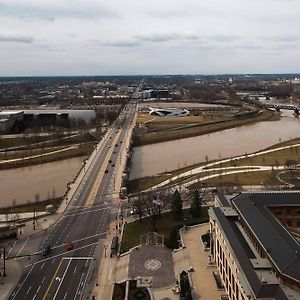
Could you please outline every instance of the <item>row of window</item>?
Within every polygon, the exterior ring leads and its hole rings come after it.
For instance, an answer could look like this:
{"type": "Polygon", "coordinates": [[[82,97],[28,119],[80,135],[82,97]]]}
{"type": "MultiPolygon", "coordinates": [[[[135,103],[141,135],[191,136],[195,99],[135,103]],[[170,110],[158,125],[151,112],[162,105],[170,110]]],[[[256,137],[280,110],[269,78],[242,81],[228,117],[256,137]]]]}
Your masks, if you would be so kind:
{"type": "MultiPolygon", "coordinates": [[[[239,290],[237,281],[235,279],[234,272],[232,271],[222,247],[221,248],[221,243],[217,237],[216,242],[216,254],[215,252],[216,258],[217,266],[219,270],[230,299],[238,300],[243,299],[241,300],[246,300],[240,292],[239,290]]],[[[226,245],[224,245],[226,250],[227,249],[226,245]]],[[[237,274],[237,269],[236,272],[237,274]]]]}

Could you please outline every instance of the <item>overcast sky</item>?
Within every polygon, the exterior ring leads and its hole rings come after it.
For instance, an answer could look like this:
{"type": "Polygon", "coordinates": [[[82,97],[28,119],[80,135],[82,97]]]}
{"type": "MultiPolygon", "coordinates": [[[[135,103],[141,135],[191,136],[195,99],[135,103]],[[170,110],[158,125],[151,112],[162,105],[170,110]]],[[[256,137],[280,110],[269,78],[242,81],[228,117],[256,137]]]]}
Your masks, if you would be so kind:
{"type": "Polygon", "coordinates": [[[209,74],[232,73],[278,73],[299,72],[300,68],[300,0],[113,0],[0,0],[0,76],[27,75],[93,75],[160,74],[209,74]]]}

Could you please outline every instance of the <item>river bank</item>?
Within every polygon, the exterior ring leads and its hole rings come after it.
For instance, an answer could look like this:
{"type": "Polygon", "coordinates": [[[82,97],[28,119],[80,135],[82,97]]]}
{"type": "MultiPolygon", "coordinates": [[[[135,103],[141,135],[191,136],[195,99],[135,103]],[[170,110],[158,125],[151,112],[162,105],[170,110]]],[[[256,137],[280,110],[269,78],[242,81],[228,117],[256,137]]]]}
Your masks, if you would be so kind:
{"type": "MultiPolygon", "coordinates": [[[[133,140],[134,142],[134,146],[141,146],[159,143],[169,141],[203,135],[211,133],[241,126],[248,125],[258,122],[269,121],[274,121],[279,119],[280,115],[272,111],[267,110],[263,110],[258,112],[254,114],[250,114],[236,119],[224,119],[220,120],[199,122],[190,124],[183,127],[175,128],[171,128],[167,130],[161,130],[144,134],[139,136],[135,136],[133,140]]],[[[180,122],[180,118],[178,118],[178,122],[180,122]]]]}
{"type": "Polygon", "coordinates": [[[89,155],[93,149],[97,141],[98,137],[86,132],[74,134],[70,132],[69,134],[47,135],[49,136],[34,136],[27,139],[18,137],[14,138],[2,139],[0,151],[0,169],[7,169],[25,167],[57,161],[65,159],[89,155]]]}
{"type": "Polygon", "coordinates": [[[225,157],[233,157],[247,153],[251,153],[265,149],[279,142],[285,142],[300,137],[299,129],[300,127],[300,119],[292,116],[283,116],[277,121],[264,121],[215,132],[209,134],[183,139],[165,142],[138,147],[134,147],[131,164],[129,180],[145,177],[158,176],[159,174],[172,172],[174,170],[209,161],[219,160],[225,157]]]}
{"type": "Polygon", "coordinates": [[[159,185],[163,182],[171,181],[172,185],[190,181],[195,181],[199,180],[199,183],[193,185],[192,188],[199,188],[205,186],[217,186],[232,185],[236,184],[241,185],[258,185],[263,184],[267,185],[276,184],[280,184],[280,180],[275,175],[276,170],[291,170],[291,167],[300,163],[300,139],[298,138],[285,142],[281,142],[258,152],[244,154],[242,157],[234,157],[201,163],[167,172],[161,174],[157,176],[145,177],[128,181],[127,187],[129,193],[137,193],[159,185]],[[225,172],[234,173],[226,175],[225,172]],[[195,172],[199,168],[199,173],[195,172]],[[205,181],[201,180],[207,177],[205,181]]]}
{"type": "Polygon", "coordinates": [[[0,170],[16,168],[31,166],[47,163],[78,157],[88,156],[93,151],[95,142],[94,144],[74,146],[61,149],[56,149],[50,152],[45,152],[41,154],[37,155],[13,159],[8,160],[4,161],[0,161],[0,170]]]}

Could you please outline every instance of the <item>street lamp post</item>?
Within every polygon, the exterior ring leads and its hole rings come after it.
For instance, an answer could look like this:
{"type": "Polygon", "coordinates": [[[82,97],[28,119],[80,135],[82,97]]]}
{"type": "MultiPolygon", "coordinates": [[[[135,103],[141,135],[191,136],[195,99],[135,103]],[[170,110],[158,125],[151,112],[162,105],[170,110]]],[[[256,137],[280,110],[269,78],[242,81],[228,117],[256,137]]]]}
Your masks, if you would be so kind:
{"type": "Polygon", "coordinates": [[[3,277],[6,277],[6,260],[5,262],[6,256],[5,258],[6,255],[5,248],[3,248],[3,277]]]}
{"type": "Polygon", "coordinates": [[[96,277],[96,286],[98,286],[98,261],[96,257],[95,262],[95,271],[96,275],[95,273],[96,277]]]}
{"type": "Polygon", "coordinates": [[[33,216],[33,230],[37,229],[36,228],[36,212],[34,207],[33,216]]]}

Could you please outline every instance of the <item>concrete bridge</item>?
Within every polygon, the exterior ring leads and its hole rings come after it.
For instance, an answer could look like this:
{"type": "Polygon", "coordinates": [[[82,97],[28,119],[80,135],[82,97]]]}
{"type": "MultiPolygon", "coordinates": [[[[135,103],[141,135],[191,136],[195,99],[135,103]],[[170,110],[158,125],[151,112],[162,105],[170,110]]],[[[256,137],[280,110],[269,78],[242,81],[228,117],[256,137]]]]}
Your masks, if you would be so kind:
{"type": "Polygon", "coordinates": [[[299,114],[300,108],[299,106],[292,105],[280,104],[266,104],[267,109],[268,108],[272,108],[276,110],[276,111],[280,111],[281,109],[292,110],[293,110],[295,114],[299,114]]]}

